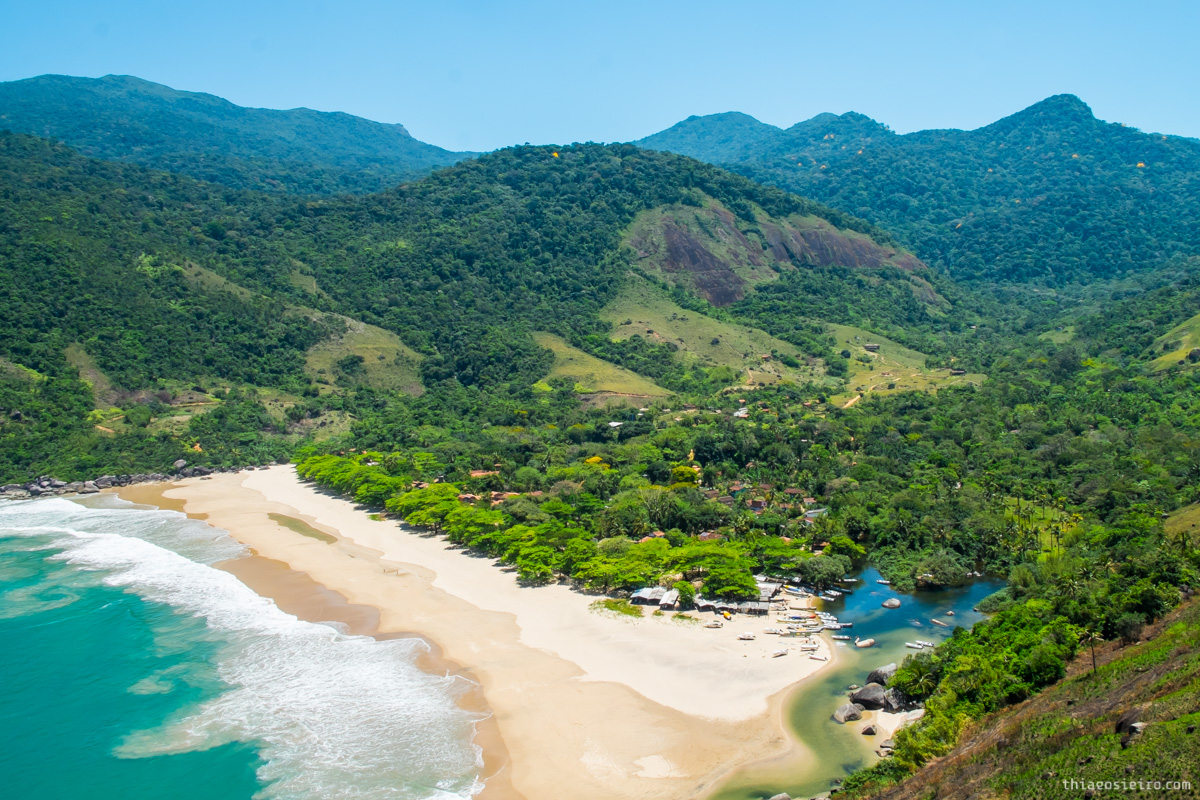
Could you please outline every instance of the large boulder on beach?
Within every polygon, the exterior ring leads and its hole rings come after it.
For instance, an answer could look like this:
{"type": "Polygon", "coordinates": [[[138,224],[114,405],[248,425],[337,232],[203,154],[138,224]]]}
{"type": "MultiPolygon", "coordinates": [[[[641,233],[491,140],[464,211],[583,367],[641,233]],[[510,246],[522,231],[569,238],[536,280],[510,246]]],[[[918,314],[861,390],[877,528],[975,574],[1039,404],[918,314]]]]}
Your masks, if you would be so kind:
{"type": "Polygon", "coordinates": [[[895,598],[890,598],[882,602],[881,606],[885,608],[892,609],[899,608],[901,604],[899,600],[895,598]]]}
{"type": "Polygon", "coordinates": [[[177,459],[173,464],[174,470],[178,471],[182,470],[187,465],[187,461],[183,459],[177,459]]]}
{"type": "Polygon", "coordinates": [[[848,702],[839,707],[834,713],[834,718],[840,723],[859,720],[862,716],[863,706],[850,702],[848,702]]]}
{"type": "Polygon", "coordinates": [[[850,697],[851,702],[862,706],[867,709],[876,710],[884,708],[886,699],[886,689],[881,684],[869,683],[861,689],[853,693],[850,697]]]}
{"type": "Polygon", "coordinates": [[[787,793],[779,793],[779,794],[773,796],[768,800],[793,800],[787,793]]]}
{"type": "Polygon", "coordinates": [[[867,679],[867,683],[874,683],[886,686],[899,667],[893,662],[877,668],[870,673],[867,679]]]}
{"type": "Polygon", "coordinates": [[[904,693],[897,689],[893,688],[888,688],[885,693],[884,700],[884,710],[894,713],[899,712],[907,708],[909,704],[909,699],[904,693]]]}
{"type": "Polygon", "coordinates": [[[867,736],[873,736],[877,734],[877,730],[875,725],[867,725],[861,731],[862,735],[867,736]]]}

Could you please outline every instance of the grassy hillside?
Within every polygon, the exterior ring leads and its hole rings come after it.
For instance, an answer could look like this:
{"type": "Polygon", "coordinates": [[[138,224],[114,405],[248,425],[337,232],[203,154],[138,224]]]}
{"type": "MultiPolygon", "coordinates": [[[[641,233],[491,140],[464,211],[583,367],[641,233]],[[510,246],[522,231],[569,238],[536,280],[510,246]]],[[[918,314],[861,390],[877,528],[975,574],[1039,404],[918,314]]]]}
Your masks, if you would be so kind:
{"type": "Polygon", "coordinates": [[[834,351],[850,351],[850,366],[846,392],[832,397],[831,402],[842,404],[853,401],[858,397],[872,394],[885,395],[908,391],[935,391],[946,386],[977,384],[986,379],[985,375],[972,373],[954,376],[949,368],[932,369],[927,366],[927,356],[884,337],[857,327],[831,324],[829,328],[835,340],[834,351]],[[866,344],[878,345],[877,349],[867,350],[866,344]]]}
{"type": "Polygon", "coordinates": [[[1097,647],[1095,673],[1090,652],[1082,649],[1065,680],[1027,701],[970,726],[955,750],[893,788],[849,792],[847,797],[901,800],[942,796],[1052,800],[1117,793],[1138,797],[1194,797],[1200,788],[1200,604],[1194,601],[1168,616],[1143,635],[1149,640],[1123,648],[1117,641],[1097,647]],[[1121,719],[1146,724],[1142,733],[1131,734],[1117,728],[1121,719]],[[1190,789],[1154,787],[1155,782],[1190,782],[1190,789]],[[1118,784],[1108,791],[1089,786],[1089,782],[1118,784]],[[1151,786],[1127,786],[1125,782],[1151,782],[1151,786]]]}
{"type": "Polygon", "coordinates": [[[1061,285],[1119,277],[1127,273],[1160,268],[1178,254],[1200,254],[1200,205],[1193,187],[1200,172],[1200,140],[1154,134],[1097,120],[1086,105],[1073,95],[1058,95],[976,131],[934,130],[901,135],[860,114],[823,114],[782,131],[734,113],[692,118],[636,143],[642,146],[681,153],[730,167],[757,180],[791,190],[888,228],[923,260],[961,279],[1061,285]]]}
{"type": "Polygon", "coordinates": [[[1200,358],[1192,356],[1192,352],[1200,348],[1200,314],[1197,314],[1159,337],[1154,344],[1155,351],[1161,353],[1152,363],[1152,368],[1160,370],[1175,366],[1188,366],[1200,363],[1200,358]]]}
{"type": "Polygon", "coordinates": [[[562,378],[573,382],[576,392],[588,396],[588,400],[601,403],[611,400],[618,401],[622,398],[635,402],[667,396],[671,393],[647,378],[603,360],[594,357],[570,345],[559,336],[543,332],[532,335],[538,345],[552,351],[554,359],[547,379],[562,378]]]}
{"type": "Polygon", "coordinates": [[[614,325],[612,337],[619,340],[637,336],[678,347],[678,358],[705,366],[727,367],[739,374],[741,382],[750,385],[767,385],[783,380],[801,383],[820,378],[823,374],[819,364],[808,364],[804,353],[795,346],[748,325],[724,321],[679,306],[660,288],[637,276],[631,278],[619,295],[601,310],[600,317],[614,325]],[[796,367],[788,366],[772,353],[792,355],[804,364],[796,367]]]}
{"type": "Polygon", "coordinates": [[[473,155],[447,151],[414,139],[402,125],[383,124],[342,113],[319,112],[308,109],[275,110],[240,107],[213,95],[179,91],[134,77],[111,75],[95,79],[55,75],[0,83],[0,129],[58,139],[93,157],[131,162],[237,187],[264,191],[324,194],[377,191],[473,155]]]}
{"type": "Polygon", "coordinates": [[[346,327],[344,331],[312,346],[305,354],[305,370],[324,391],[331,391],[335,385],[350,386],[363,384],[377,390],[417,395],[424,391],[420,382],[419,365],[423,357],[404,344],[395,333],[348,318],[343,318],[346,327]]]}

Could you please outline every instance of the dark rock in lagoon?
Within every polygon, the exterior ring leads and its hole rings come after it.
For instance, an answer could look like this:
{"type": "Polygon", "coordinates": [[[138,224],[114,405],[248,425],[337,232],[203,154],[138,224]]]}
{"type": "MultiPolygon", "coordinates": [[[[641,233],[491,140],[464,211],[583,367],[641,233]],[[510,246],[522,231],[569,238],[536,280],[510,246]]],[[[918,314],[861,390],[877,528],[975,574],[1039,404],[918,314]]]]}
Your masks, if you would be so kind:
{"type": "Polygon", "coordinates": [[[885,686],[898,669],[898,665],[893,662],[877,668],[870,673],[867,679],[867,683],[875,683],[885,686]]]}
{"type": "Polygon", "coordinates": [[[839,722],[844,724],[849,721],[855,721],[861,719],[864,708],[858,704],[849,702],[839,707],[834,713],[834,718],[839,722]]]}
{"type": "Polygon", "coordinates": [[[886,704],[886,697],[887,691],[883,685],[873,683],[869,683],[861,689],[853,693],[850,697],[851,702],[858,704],[867,709],[876,710],[884,708],[886,704]]]}

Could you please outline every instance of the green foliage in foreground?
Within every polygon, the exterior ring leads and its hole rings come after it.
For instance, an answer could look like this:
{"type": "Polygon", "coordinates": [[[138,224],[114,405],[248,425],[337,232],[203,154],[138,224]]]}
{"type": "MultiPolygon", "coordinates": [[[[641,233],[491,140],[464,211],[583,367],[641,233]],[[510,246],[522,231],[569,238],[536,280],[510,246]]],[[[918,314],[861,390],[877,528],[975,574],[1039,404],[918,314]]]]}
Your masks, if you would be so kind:
{"type": "MultiPolygon", "coordinates": [[[[1149,787],[1134,787],[1134,796],[1167,796],[1176,793],[1152,782],[1187,781],[1200,786],[1200,736],[1195,731],[1200,722],[1200,604],[1192,602],[1175,613],[1156,637],[1102,656],[1094,673],[1089,654],[1081,652],[1082,668],[1025,705],[976,720],[959,699],[960,717],[948,723],[948,686],[940,687],[930,701],[937,707],[937,721],[901,731],[896,737],[897,755],[849,777],[842,786],[848,797],[889,797],[894,784],[905,779],[926,756],[947,752],[934,733],[940,727],[961,727],[971,751],[958,751],[940,765],[938,779],[946,785],[984,785],[997,795],[1016,798],[1077,798],[1093,783],[1151,782],[1149,787]],[[1116,721],[1131,710],[1148,726],[1144,733],[1126,738],[1116,730],[1116,721]],[[1082,787],[1064,785],[1063,780],[1084,782],[1082,787]]],[[[1010,663],[1026,665],[1042,657],[1034,654],[1051,647],[1061,632],[1050,630],[1041,642],[1022,652],[1008,651],[1010,663]]],[[[896,676],[909,684],[925,675],[925,660],[913,657],[896,676]]],[[[920,773],[906,791],[919,793],[930,789],[920,773]]],[[[967,695],[979,690],[974,686],[967,686],[967,695]]]]}

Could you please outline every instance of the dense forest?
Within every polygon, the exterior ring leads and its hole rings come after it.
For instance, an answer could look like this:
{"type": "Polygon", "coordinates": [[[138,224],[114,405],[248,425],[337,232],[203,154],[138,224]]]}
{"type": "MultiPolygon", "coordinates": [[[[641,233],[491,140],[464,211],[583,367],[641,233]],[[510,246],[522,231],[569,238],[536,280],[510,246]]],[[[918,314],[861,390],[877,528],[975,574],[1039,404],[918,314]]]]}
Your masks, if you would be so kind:
{"type": "MultiPolygon", "coordinates": [[[[140,392],[242,385],[269,387],[298,396],[319,393],[304,354],[344,326],[334,312],[393,332],[419,356],[424,387],[453,395],[463,386],[487,393],[523,392],[548,374],[553,356],[529,335],[535,330],[555,332],[586,352],[645,374],[677,392],[718,389],[736,377],[676,360],[671,344],[636,337],[615,342],[597,313],[617,293],[633,266],[621,243],[624,230],[641,211],[699,197],[738,211],[749,227],[761,218],[794,214],[820,218],[869,236],[887,237],[861,221],[687,158],[638,150],[629,145],[512,148],[440,171],[421,181],[368,197],[297,200],[219,186],[136,166],[88,159],[61,145],[14,133],[0,136],[0,251],[4,253],[0,357],[38,374],[71,380],[80,364],[66,362],[67,349],[76,345],[128,403],[140,392]]],[[[854,269],[830,266],[823,272],[827,295],[841,297],[845,306],[869,305],[876,288],[857,279],[854,269]]],[[[829,346],[810,336],[799,341],[825,356],[829,346]]],[[[50,469],[30,454],[29,471],[50,469]]],[[[746,307],[749,322],[770,316],[746,307]]],[[[54,468],[78,473],[59,459],[54,468]]],[[[15,392],[30,385],[15,377],[15,392]]],[[[707,303],[689,298],[702,313],[707,303]]]]}
{"type": "Polygon", "coordinates": [[[320,195],[376,192],[475,154],[450,152],[414,139],[403,126],[379,123],[343,113],[326,113],[303,108],[288,110],[244,108],[212,95],[180,91],[131,76],[109,75],[95,79],[56,75],[0,83],[0,128],[59,140],[93,157],[130,162],[231,186],[262,191],[320,195]]]}
{"type": "Polygon", "coordinates": [[[691,118],[636,143],[644,147],[687,154],[820,201],[885,227],[928,263],[961,280],[1008,283],[1031,282],[1058,287],[1113,278],[1162,266],[1173,256],[1200,254],[1200,196],[1196,189],[1200,165],[1200,140],[1146,133],[1095,119],[1087,105],[1072,95],[1058,95],[976,131],[933,130],[901,135],[860,114],[823,114],[783,130],[735,113],[691,118]]]}

